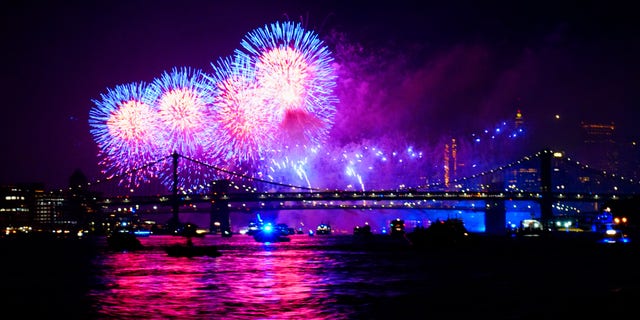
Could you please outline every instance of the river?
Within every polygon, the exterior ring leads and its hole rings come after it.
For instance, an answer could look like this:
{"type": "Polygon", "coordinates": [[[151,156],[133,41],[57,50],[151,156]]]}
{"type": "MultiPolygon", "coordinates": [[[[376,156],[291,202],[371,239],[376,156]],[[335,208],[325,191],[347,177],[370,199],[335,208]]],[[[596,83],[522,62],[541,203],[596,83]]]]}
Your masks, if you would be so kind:
{"type": "Polygon", "coordinates": [[[7,319],[24,317],[80,319],[396,319],[415,316],[426,319],[484,318],[501,319],[561,318],[565,317],[626,314],[638,295],[640,280],[636,246],[608,246],[579,242],[568,244],[533,239],[519,240],[505,238],[477,241],[464,247],[417,249],[403,239],[392,239],[387,235],[377,235],[371,240],[363,240],[350,235],[310,235],[291,235],[291,241],[269,244],[257,242],[247,235],[235,235],[228,238],[212,235],[194,239],[194,245],[217,245],[222,255],[218,257],[177,258],[167,256],[163,246],[186,241],[181,236],[155,235],[140,238],[145,249],[132,252],[114,252],[107,249],[104,239],[82,240],[28,244],[2,240],[3,308],[7,319]]]}

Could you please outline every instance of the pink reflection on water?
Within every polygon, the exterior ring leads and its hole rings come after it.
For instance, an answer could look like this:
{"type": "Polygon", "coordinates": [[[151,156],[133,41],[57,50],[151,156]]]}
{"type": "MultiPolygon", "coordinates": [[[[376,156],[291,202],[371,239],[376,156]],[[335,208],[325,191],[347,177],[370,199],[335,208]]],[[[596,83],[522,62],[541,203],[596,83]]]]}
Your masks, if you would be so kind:
{"type": "MultiPolygon", "coordinates": [[[[296,249],[296,243],[262,244],[242,238],[230,240],[235,243],[225,248],[221,257],[171,258],[164,253],[162,246],[184,240],[177,237],[145,239],[143,243],[149,249],[140,252],[112,253],[105,256],[101,264],[104,269],[101,280],[105,285],[104,290],[94,290],[93,295],[99,302],[99,313],[108,317],[158,319],[162,318],[197,319],[221,316],[228,318],[294,319],[306,317],[336,319],[336,310],[331,310],[332,298],[322,289],[323,273],[327,259],[308,249],[296,249]]],[[[196,239],[195,246],[220,239],[196,239]]]]}

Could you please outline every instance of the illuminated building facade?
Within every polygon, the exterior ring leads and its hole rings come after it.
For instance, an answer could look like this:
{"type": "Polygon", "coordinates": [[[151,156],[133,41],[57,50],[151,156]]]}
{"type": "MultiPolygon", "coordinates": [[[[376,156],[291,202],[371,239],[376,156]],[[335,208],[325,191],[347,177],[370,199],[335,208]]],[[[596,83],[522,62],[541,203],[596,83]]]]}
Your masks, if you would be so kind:
{"type": "Polygon", "coordinates": [[[518,129],[522,127],[524,123],[524,121],[522,113],[520,109],[518,109],[516,113],[515,120],[514,118],[515,129],[518,129]]]}
{"type": "Polygon", "coordinates": [[[509,172],[509,174],[506,178],[506,186],[509,190],[514,191],[527,191],[536,192],[540,190],[540,177],[538,168],[519,167],[521,168],[516,168],[509,172]]]}
{"type": "Polygon", "coordinates": [[[32,220],[33,202],[33,189],[27,186],[9,185],[0,187],[0,227],[17,227],[31,225],[32,220]]]}
{"type": "Polygon", "coordinates": [[[619,153],[616,142],[615,131],[615,126],[614,122],[606,123],[591,123],[583,121],[581,123],[583,146],[581,153],[581,158],[587,160],[592,167],[612,173],[617,173],[620,167],[619,158],[619,153]]]}
{"type": "Polygon", "coordinates": [[[451,179],[455,179],[457,175],[457,148],[456,139],[452,137],[451,144],[444,144],[444,184],[447,189],[449,186],[451,179]]]}
{"type": "Polygon", "coordinates": [[[9,185],[0,187],[0,227],[4,230],[44,231],[65,230],[69,231],[84,227],[98,217],[97,212],[87,196],[80,196],[77,191],[73,192],[46,192],[41,184],[36,184],[9,185]]]}

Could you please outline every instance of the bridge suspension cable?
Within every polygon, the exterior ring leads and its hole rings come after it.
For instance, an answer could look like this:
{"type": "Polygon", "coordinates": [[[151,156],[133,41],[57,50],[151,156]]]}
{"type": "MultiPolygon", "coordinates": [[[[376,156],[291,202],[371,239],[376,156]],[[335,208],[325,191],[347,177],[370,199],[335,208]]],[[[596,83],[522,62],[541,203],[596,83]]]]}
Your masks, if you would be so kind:
{"type": "Polygon", "coordinates": [[[193,162],[221,172],[227,173],[227,174],[245,179],[275,185],[287,187],[313,191],[318,191],[322,189],[309,187],[299,186],[281,183],[270,181],[242,174],[224,169],[203,162],[183,155],[178,155],[185,159],[193,162]]]}
{"type": "MultiPolygon", "coordinates": [[[[530,161],[535,158],[539,158],[543,152],[552,152],[548,150],[544,150],[536,153],[532,155],[525,156],[519,159],[508,164],[502,166],[465,177],[458,178],[451,181],[450,183],[455,184],[461,183],[469,180],[496,173],[513,167],[517,165],[521,165],[523,162],[530,161]]],[[[423,186],[419,186],[418,189],[427,189],[439,187],[444,185],[444,182],[438,182],[436,183],[428,184],[423,186]]]]}
{"type": "Polygon", "coordinates": [[[138,171],[143,170],[150,167],[155,165],[173,156],[172,155],[168,155],[153,161],[145,164],[139,167],[128,170],[124,172],[118,174],[114,174],[103,179],[97,179],[93,182],[89,181],[84,185],[78,185],[77,188],[83,188],[95,185],[113,180],[122,177],[134,174],[138,171]]]}

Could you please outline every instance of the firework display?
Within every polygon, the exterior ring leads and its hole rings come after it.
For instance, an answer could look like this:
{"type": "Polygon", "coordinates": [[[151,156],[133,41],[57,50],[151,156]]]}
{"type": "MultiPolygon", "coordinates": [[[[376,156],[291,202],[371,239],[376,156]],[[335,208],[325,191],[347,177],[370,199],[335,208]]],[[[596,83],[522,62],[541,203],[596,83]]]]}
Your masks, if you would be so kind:
{"type": "MultiPolygon", "coordinates": [[[[188,67],[174,68],[149,83],[135,83],[118,86],[101,95],[102,100],[93,100],[95,106],[90,112],[91,132],[99,149],[99,163],[106,174],[129,186],[137,186],[156,178],[170,190],[174,182],[172,156],[174,152],[182,156],[178,168],[179,188],[206,190],[203,186],[217,179],[245,179],[249,177],[278,184],[310,188],[359,191],[410,188],[423,185],[443,183],[443,171],[448,165],[443,158],[448,140],[431,146],[403,145],[407,138],[383,134],[374,137],[353,132],[350,126],[334,126],[337,113],[337,72],[331,52],[314,32],[302,28],[299,23],[283,22],[264,26],[247,33],[232,56],[215,59],[210,73],[188,67]],[[332,139],[327,139],[334,128],[332,139]],[[345,136],[354,140],[341,140],[345,136]]],[[[505,121],[501,126],[455,141],[461,150],[451,157],[453,168],[446,177],[451,179],[482,170],[491,164],[483,159],[482,154],[504,154],[495,150],[505,140],[512,140],[524,133],[520,127],[510,128],[505,121]]],[[[340,67],[342,79],[352,76],[341,83],[341,91],[370,98],[370,92],[379,91],[373,77],[361,79],[352,77],[372,68],[350,70],[348,62],[340,67]],[[357,86],[348,87],[345,82],[357,86]]],[[[341,102],[350,106],[337,120],[343,120],[353,113],[360,118],[372,101],[381,98],[374,94],[375,98],[365,99],[360,105],[354,98],[341,102]]],[[[371,121],[359,121],[368,126],[371,121]]]]}
{"type": "MultiPolygon", "coordinates": [[[[337,100],[334,94],[335,80],[331,54],[316,34],[292,22],[272,24],[248,33],[241,43],[243,49],[236,50],[235,55],[212,63],[212,74],[189,68],[175,68],[163,74],[149,85],[144,84],[120,86],[101,96],[102,100],[94,100],[95,106],[90,112],[91,132],[99,148],[100,165],[114,175],[125,175],[155,160],[176,153],[201,163],[183,161],[179,185],[188,188],[227,176],[229,172],[260,173],[279,157],[291,157],[290,149],[301,152],[324,142],[333,123],[337,100]],[[222,169],[218,171],[203,167],[202,163],[222,169]]],[[[148,167],[141,173],[121,178],[122,182],[135,186],[157,175],[168,187],[172,182],[171,162],[167,161],[156,166],[148,167]]]]}
{"type": "MultiPolygon", "coordinates": [[[[212,139],[217,135],[217,123],[212,121],[214,88],[206,85],[207,81],[201,70],[184,67],[182,68],[174,68],[169,72],[165,72],[151,84],[151,89],[155,92],[156,99],[153,104],[162,127],[158,134],[161,138],[156,148],[165,156],[174,153],[196,159],[207,159],[209,163],[214,163],[218,151],[212,139]]],[[[196,163],[184,161],[180,167],[184,174],[179,175],[180,185],[187,186],[205,184],[215,178],[214,172],[196,163]]],[[[165,169],[160,171],[160,177],[167,186],[173,182],[171,162],[164,162],[165,169]]]]}
{"type": "Polygon", "coordinates": [[[90,130],[99,148],[100,164],[105,168],[104,172],[110,176],[119,176],[122,182],[136,185],[152,176],[152,170],[143,170],[134,174],[125,174],[156,160],[164,155],[162,150],[158,148],[159,144],[161,128],[160,119],[154,110],[153,103],[154,92],[147,83],[131,83],[117,86],[101,95],[102,100],[94,100],[95,106],[90,112],[89,124],[91,128],[90,130]]]}
{"type": "Polygon", "coordinates": [[[216,86],[218,92],[214,100],[215,111],[212,120],[218,124],[218,131],[216,145],[221,149],[221,153],[228,167],[236,166],[254,168],[260,166],[260,163],[275,142],[277,127],[274,117],[260,88],[254,79],[252,69],[248,67],[248,60],[237,58],[218,59],[217,64],[213,65],[214,72],[209,78],[212,86],[216,86]]]}
{"type": "Polygon", "coordinates": [[[238,56],[247,58],[255,71],[255,79],[268,104],[268,108],[275,118],[279,127],[279,141],[288,141],[296,144],[313,145],[324,141],[327,133],[333,123],[336,100],[334,93],[336,76],[331,64],[333,59],[328,49],[314,32],[303,29],[301,25],[291,22],[272,24],[248,33],[241,42],[242,49],[236,51],[238,56]]]}

